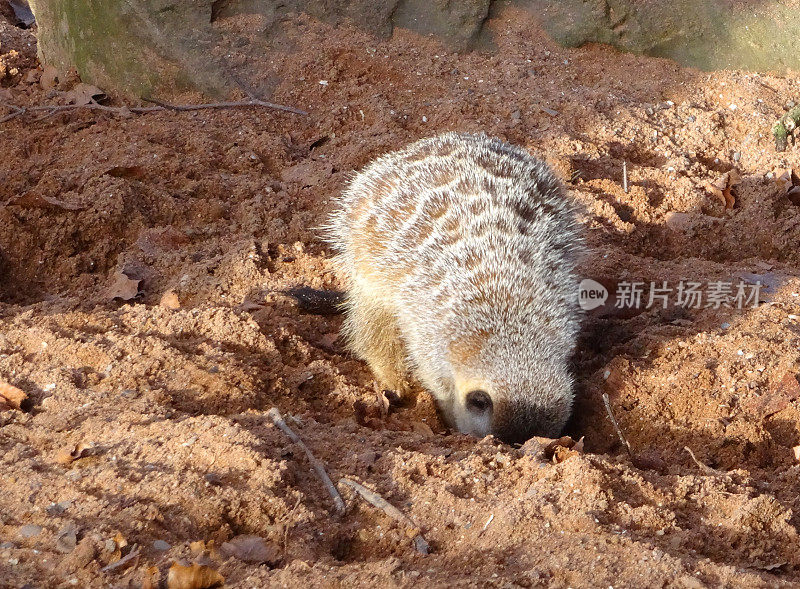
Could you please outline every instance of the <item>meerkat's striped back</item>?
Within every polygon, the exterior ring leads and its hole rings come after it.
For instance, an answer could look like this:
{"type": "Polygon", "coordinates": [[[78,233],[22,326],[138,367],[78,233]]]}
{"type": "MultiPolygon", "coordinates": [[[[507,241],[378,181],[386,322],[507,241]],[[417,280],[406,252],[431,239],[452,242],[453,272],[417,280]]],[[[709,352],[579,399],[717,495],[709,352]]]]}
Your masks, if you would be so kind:
{"type": "Polygon", "coordinates": [[[390,360],[401,372],[408,368],[438,399],[446,417],[464,432],[487,433],[471,419],[459,419],[459,379],[466,386],[505,392],[489,393],[492,415],[485,416],[488,430],[511,438],[547,428],[547,420],[561,425],[572,401],[560,394],[554,406],[546,389],[570,387],[565,360],[573,346],[578,327],[577,285],[574,274],[577,257],[583,246],[573,204],[564,197],[559,183],[546,166],[523,150],[485,136],[452,133],[420,141],[372,162],[350,183],[330,221],[330,237],[339,252],[337,263],[348,290],[349,311],[346,329],[356,352],[370,362],[380,380],[396,383],[397,378],[380,378],[392,369],[376,368],[375,349],[387,347],[368,325],[366,338],[360,316],[367,307],[397,342],[391,353],[403,357],[390,360]]]}

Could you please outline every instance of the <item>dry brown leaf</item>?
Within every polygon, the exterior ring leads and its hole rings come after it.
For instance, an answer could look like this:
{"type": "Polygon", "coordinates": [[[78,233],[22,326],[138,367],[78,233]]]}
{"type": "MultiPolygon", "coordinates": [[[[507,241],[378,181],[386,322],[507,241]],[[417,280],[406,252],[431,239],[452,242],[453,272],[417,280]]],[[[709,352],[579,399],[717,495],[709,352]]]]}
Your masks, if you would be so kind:
{"type": "Polygon", "coordinates": [[[55,545],[56,550],[64,554],[69,554],[77,547],[77,530],[74,525],[67,525],[56,534],[55,545]]]}
{"type": "Polygon", "coordinates": [[[797,375],[790,371],[782,376],[781,380],[775,385],[770,388],[769,391],[760,396],[752,398],[743,404],[743,408],[749,413],[760,419],[763,419],[781,411],[787,407],[789,403],[800,397],[800,382],[798,382],[797,375]]]}
{"type": "Polygon", "coordinates": [[[47,91],[53,89],[58,82],[59,76],[58,70],[54,67],[50,65],[44,65],[43,72],[39,81],[41,86],[43,90],[47,91]]]}
{"type": "Polygon", "coordinates": [[[190,566],[185,566],[175,563],[169,569],[167,580],[167,589],[206,589],[224,584],[224,578],[215,570],[209,566],[201,565],[196,563],[190,566]]]}
{"type": "Polygon", "coordinates": [[[195,553],[203,553],[206,549],[206,543],[203,541],[194,541],[189,544],[190,550],[195,553]]]}
{"type": "Polygon", "coordinates": [[[100,102],[107,96],[102,90],[95,86],[81,82],[76,85],[69,91],[64,94],[68,101],[68,102],[77,105],[86,105],[95,102],[100,102]]]}
{"type": "Polygon", "coordinates": [[[0,381],[0,411],[11,409],[21,409],[23,402],[27,399],[27,395],[24,391],[5,382],[0,381]]]}
{"type": "Polygon", "coordinates": [[[548,442],[544,451],[545,457],[550,460],[555,464],[559,464],[571,457],[579,455],[583,452],[583,437],[576,442],[570,436],[565,436],[552,440],[548,440],[545,438],[537,438],[548,442]]]}
{"type": "Polygon", "coordinates": [[[665,216],[665,223],[669,229],[678,232],[683,232],[692,229],[697,219],[695,215],[683,212],[678,212],[670,211],[665,216]]]}
{"type": "Polygon", "coordinates": [[[435,434],[428,424],[420,421],[411,422],[412,431],[418,434],[426,436],[431,436],[435,434]]]}
{"type": "Polygon", "coordinates": [[[259,310],[264,308],[266,306],[263,304],[247,300],[246,300],[236,307],[240,310],[247,312],[259,310]]]}
{"type": "Polygon", "coordinates": [[[229,541],[222,544],[219,551],[228,556],[232,556],[242,561],[255,564],[259,564],[266,563],[272,566],[280,560],[280,551],[277,546],[272,543],[266,541],[261,537],[249,535],[241,535],[233,538],[229,541]]]}
{"type": "Polygon", "coordinates": [[[180,308],[181,306],[179,299],[177,295],[174,291],[171,290],[164,293],[160,300],[160,306],[169,309],[176,310],[180,308]]]}
{"type": "Polygon", "coordinates": [[[57,209],[73,211],[83,210],[85,207],[66,202],[55,198],[43,195],[33,191],[29,191],[8,201],[8,205],[20,206],[24,208],[34,208],[57,209]]]}
{"type": "Polygon", "coordinates": [[[185,244],[190,242],[189,238],[185,233],[170,226],[162,228],[151,228],[143,230],[139,235],[137,239],[137,245],[145,254],[153,256],[159,255],[164,251],[173,251],[185,244]]]}
{"type": "Polygon", "coordinates": [[[137,296],[141,280],[131,278],[121,271],[118,271],[114,277],[114,282],[105,290],[105,296],[110,299],[119,299],[127,301],[132,299],[137,296]]]}
{"type": "Polygon", "coordinates": [[[64,448],[58,452],[55,459],[57,463],[65,465],[69,464],[88,455],[91,446],[84,443],[80,443],[72,448],[64,448]]]}
{"type": "Polygon", "coordinates": [[[780,189],[789,199],[794,206],[800,206],[800,171],[792,168],[778,168],[773,171],[774,176],[774,180],[778,185],[780,189]]]}
{"type": "Polygon", "coordinates": [[[138,179],[145,175],[145,169],[140,166],[114,166],[104,173],[113,177],[122,178],[138,179]]]}
{"type": "Polygon", "coordinates": [[[707,184],[707,189],[713,194],[719,198],[727,210],[731,208],[735,205],[735,199],[731,191],[735,186],[741,183],[741,177],[737,169],[731,169],[716,180],[707,184]]]}

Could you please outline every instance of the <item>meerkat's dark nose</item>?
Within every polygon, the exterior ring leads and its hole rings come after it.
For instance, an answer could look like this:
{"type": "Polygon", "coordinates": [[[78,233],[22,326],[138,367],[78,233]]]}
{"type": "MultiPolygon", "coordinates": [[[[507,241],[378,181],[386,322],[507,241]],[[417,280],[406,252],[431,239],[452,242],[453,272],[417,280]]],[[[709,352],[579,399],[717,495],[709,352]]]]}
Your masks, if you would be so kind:
{"type": "Polygon", "coordinates": [[[465,400],[467,409],[471,412],[477,414],[482,414],[491,411],[493,404],[491,398],[485,391],[480,390],[476,390],[468,393],[465,400]]]}

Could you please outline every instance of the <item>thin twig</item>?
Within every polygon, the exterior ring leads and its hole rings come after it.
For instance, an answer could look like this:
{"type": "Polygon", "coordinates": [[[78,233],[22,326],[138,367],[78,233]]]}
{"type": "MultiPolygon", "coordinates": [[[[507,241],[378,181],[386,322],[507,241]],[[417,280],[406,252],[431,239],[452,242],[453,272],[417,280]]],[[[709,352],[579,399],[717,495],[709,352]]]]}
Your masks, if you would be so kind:
{"type": "Polygon", "coordinates": [[[298,497],[298,498],[294,506],[289,515],[289,522],[288,520],[284,527],[283,548],[284,557],[287,552],[288,538],[292,523],[294,515],[302,500],[302,495],[298,497]]]}
{"type": "Polygon", "coordinates": [[[256,99],[241,101],[210,103],[195,105],[175,105],[147,97],[142,97],[143,101],[150,102],[167,110],[188,111],[216,108],[239,108],[257,106],[265,107],[307,116],[308,112],[292,107],[264,101],[256,99]]]}
{"type": "Polygon", "coordinates": [[[627,162],[623,160],[623,184],[624,192],[627,193],[629,192],[628,179],[627,162]]]}
{"type": "Polygon", "coordinates": [[[174,105],[148,98],[143,98],[146,102],[151,102],[157,106],[143,107],[126,106],[116,107],[103,105],[93,102],[86,104],[56,105],[41,105],[25,107],[3,102],[1,106],[15,111],[0,119],[0,123],[7,121],[30,112],[46,112],[45,118],[60,112],[75,110],[98,110],[118,114],[126,114],[130,113],[141,114],[166,110],[183,111],[194,111],[208,109],[262,107],[274,109],[305,116],[309,112],[291,107],[259,100],[236,101],[230,102],[209,103],[193,105],[186,104],[174,105]]]}
{"type": "Polygon", "coordinates": [[[228,72],[228,76],[236,85],[239,89],[243,92],[252,100],[261,100],[251,89],[237,76],[230,72],[235,68],[227,67],[226,69],[228,72]]]}
{"type": "Polygon", "coordinates": [[[688,446],[684,446],[684,450],[686,450],[696,465],[703,471],[709,474],[721,475],[728,474],[723,471],[715,469],[703,463],[698,460],[693,452],[688,446]]]}
{"type": "Polygon", "coordinates": [[[492,512],[479,533],[479,536],[483,534],[488,528],[494,518],[494,514],[492,512]]]}
{"type": "Polygon", "coordinates": [[[0,102],[0,106],[10,109],[16,111],[0,119],[0,123],[4,122],[22,114],[26,111],[24,108],[11,104],[0,102]]]}
{"type": "Polygon", "coordinates": [[[140,555],[140,550],[135,544],[130,552],[124,557],[102,568],[100,572],[112,572],[125,567],[132,563],[132,561],[137,560],[137,562],[140,555]]]}
{"type": "Polygon", "coordinates": [[[421,534],[418,527],[410,518],[375,492],[352,480],[345,478],[341,478],[339,483],[350,487],[356,491],[369,503],[385,512],[389,516],[410,528],[411,532],[415,532],[413,539],[414,545],[417,551],[423,554],[429,554],[429,546],[427,542],[421,534]]]}
{"type": "Polygon", "coordinates": [[[626,449],[630,457],[633,459],[634,457],[631,447],[629,443],[623,434],[621,429],[613,413],[611,406],[609,397],[607,393],[603,393],[602,397],[607,413],[618,436],[620,441],[626,449]]]}
{"type": "Polygon", "coordinates": [[[341,514],[345,512],[346,508],[343,500],[327,473],[322,462],[318,460],[310,450],[299,437],[289,427],[285,422],[278,409],[274,407],[269,410],[267,414],[272,420],[278,428],[282,430],[292,441],[303,449],[309,461],[326,488],[334,502],[337,512],[341,514]]]}

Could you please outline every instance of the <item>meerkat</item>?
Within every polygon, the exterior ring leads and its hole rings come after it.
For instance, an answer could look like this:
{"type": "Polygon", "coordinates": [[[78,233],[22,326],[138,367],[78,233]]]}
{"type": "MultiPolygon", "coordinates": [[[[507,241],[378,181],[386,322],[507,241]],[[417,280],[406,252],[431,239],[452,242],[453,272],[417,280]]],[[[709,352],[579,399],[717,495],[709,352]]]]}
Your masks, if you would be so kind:
{"type": "Polygon", "coordinates": [[[584,244],[574,205],[548,167],[522,149],[484,135],[449,133],[419,141],[375,160],[355,176],[339,200],[327,226],[328,238],[336,250],[335,267],[346,289],[343,335],[353,353],[368,363],[380,388],[405,394],[411,376],[432,393],[447,424],[461,432],[481,437],[492,434],[507,442],[521,442],[534,435],[557,437],[571,414],[574,382],[568,366],[580,325],[576,268],[584,244]]]}

